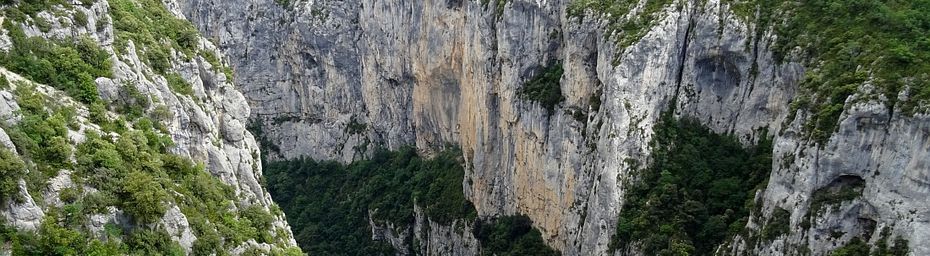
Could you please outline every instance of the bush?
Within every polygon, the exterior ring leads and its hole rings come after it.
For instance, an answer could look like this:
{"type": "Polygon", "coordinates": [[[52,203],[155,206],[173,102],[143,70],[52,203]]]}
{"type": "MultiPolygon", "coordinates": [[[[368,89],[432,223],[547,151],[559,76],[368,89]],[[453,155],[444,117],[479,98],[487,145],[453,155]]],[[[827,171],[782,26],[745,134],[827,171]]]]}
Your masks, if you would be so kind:
{"type": "Polygon", "coordinates": [[[137,229],[129,235],[126,243],[133,254],[144,255],[175,255],[180,256],[185,255],[184,250],[175,242],[171,241],[170,236],[163,230],[137,229]]]}
{"type": "Polygon", "coordinates": [[[538,102],[546,110],[549,115],[553,114],[557,105],[564,101],[564,97],[561,92],[560,83],[563,71],[561,63],[556,63],[542,70],[542,73],[537,75],[525,84],[518,92],[521,98],[538,102]]]}
{"type": "Polygon", "coordinates": [[[149,174],[139,171],[134,171],[129,173],[124,181],[123,190],[124,195],[121,198],[122,209],[141,223],[151,223],[162,217],[166,211],[165,203],[169,198],[168,194],[159,182],[149,174]]]}
{"type": "Polygon", "coordinates": [[[0,147],[0,199],[10,197],[17,201],[23,199],[19,193],[19,181],[26,175],[25,166],[22,160],[15,154],[11,151],[3,147],[0,147]]]}
{"type": "MultiPolygon", "coordinates": [[[[636,8],[641,1],[636,0],[577,0],[571,2],[567,9],[567,14],[571,17],[583,17],[585,11],[589,10],[600,16],[598,17],[607,21],[606,35],[612,35],[620,48],[624,48],[629,46],[640,40],[652,27],[656,21],[660,19],[662,14],[661,9],[674,2],[670,0],[647,0],[642,8],[636,8]],[[633,10],[638,12],[628,16],[633,10]]],[[[623,50],[618,50],[616,54],[622,54],[623,50]]]]}
{"type": "Polygon", "coordinates": [[[75,24],[81,27],[86,27],[88,24],[88,16],[82,11],[76,11],[74,14],[73,18],[75,22],[75,24]]]}
{"type": "Polygon", "coordinates": [[[35,37],[26,38],[22,29],[9,21],[5,21],[4,26],[9,32],[13,45],[12,49],[8,52],[0,55],[0,64],[34,81],[48,85],[64,91],[74,98],[83,103],[89,104],[100,100],[94,80],[98,77],[111,77],[109,54],[90,39],[82,38],[71,41],[49,41],[43,38],[35,37]]]}
{"type": "Polygon", "coordinates": [[[854,237],[850,242],[843,246],[837,249],[831,253],[831,256],[869,256],[870,248],[867,244],[858,237],[854,237]]]}
{"type": "Polygon", "coordinates": [[[170,89],[174,92],[183,95],[191,96],[194,92],[193,90],[193,86],[177,73],[170,73],[165,75],[170,89]]]}
{"type": "Polygon", "coordinates": [[[546,245],[541,236],[540,232],[532,226],[532,221],[526,216],[519,215],[517,216],[508,216],[496,218],[486,222],[479,222],[475,227],[474,234],[481,244],[482,251],[482,255],[549,255],[561,255],[558,251],[554,250],[546,245]]]}
{"type": "Polygon", "coordinates": [[[189,21],[177,18],[165,8],[161,1],[153,0],[109,0],[114,28],[122,33],[117,33],[118,39],[123,40],[131,39],[138,47],[139,55],[144,57],[147,64],[160,74],[165,74],[171,67],[170,57],[171,49],[175,49],[186,55],[190,56],[197,51],[199,40],[198,32],[189,21]]]}
{"type": "Polygon", "coordinates": [[[763,226],[761,233],[763,239],[767,241],[771,241],[780,236],[786,234],[790,232],[790,217],[791,213],[784,209],[780,208],[776,208],[773,212],[770,218],[767,223],[763,226]]]}
{"type": "Polygon", "coordinates": [[[272,225],[274,220],[272,215],[266,210],[260,206],[256,205],[252,205],[240,210],[240,214],[242,218],[248,219],[254,229],[260,234],[258,237],[260,242],[273,243],[273,238],[268,234],[273,227],[272,225]]]}
{"type": "Polygon", "coordinates": [[[799,96],[806,105],[798,106],[811,110],[813,115],[805,125],[805,129],[810,135],[812,140],[822,143],[826,142],[835,130],[848,96],[859,93],[858,88],[868,80],[874,91],[864,96],[865,100],[883,100],[889,109],[902,111],[907,114],[913,114],[926,104],[929,95],[918,94],[904,102],[898,102],[898,94],[907,86],[918,89],[927,87],[926,77],[930,74],[930,43],[925,34],[930,33],[930,9],[926,8],[928,1],[909,1],[900,3],[874,0],[859,1],[821,1],[814,3],[795,5],[785,5],[784,9],[793,15],[786,15],[787,21],[775,28],[779,36],[773,47],[777,57],[785,58],[794,49],[801,47],[804,51],[800,52],[808,64],[806,77],[801,84],[802,92],[799,96]],[[823,13],[830,13],[830,18],[824,18],[823,13]]]}

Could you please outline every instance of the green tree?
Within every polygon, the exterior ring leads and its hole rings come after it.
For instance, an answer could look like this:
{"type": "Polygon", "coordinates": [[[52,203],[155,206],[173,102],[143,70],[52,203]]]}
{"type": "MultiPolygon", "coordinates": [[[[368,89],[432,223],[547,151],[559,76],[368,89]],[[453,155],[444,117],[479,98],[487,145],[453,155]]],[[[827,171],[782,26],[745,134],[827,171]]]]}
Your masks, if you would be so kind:
{"type": "Polygon", "coordinates": [[[24,162],[19,157],[10,150],[0,146],[0,198],[5,198],[10,197],[16,200],[22,199],[19,193],[19,182],[26,174],[24,162]]]}
{"type": "Polygon", "coordinates": [[[158,181],[154,177],[147,173],[139,171],[133,171],[128,174],[124,182],[124,194],[122,202],[122,209],[132,216],[138,221],[142,223],[150,223],[163,216],[166,211],[164,203],[169,199],[169,195],[158,181]]]}

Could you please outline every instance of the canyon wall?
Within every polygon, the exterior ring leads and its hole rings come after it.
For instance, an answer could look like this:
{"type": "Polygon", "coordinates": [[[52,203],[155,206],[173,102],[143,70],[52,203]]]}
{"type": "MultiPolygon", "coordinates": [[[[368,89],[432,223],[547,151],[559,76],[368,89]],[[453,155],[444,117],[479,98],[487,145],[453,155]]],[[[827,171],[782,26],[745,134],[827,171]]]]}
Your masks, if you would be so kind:
{"type": "MultiPolygon", "coordinates": [[[[632,171],[649,162],[651,132],[662,112],[673,109],[675,115],[696,118],[716,132],[735,134],[748,145],[764,135],[774,136],[776,157],[768,186],[758,196],[761,209],[753,214],[746,237],[736,237],[724,251],[787,254],[804,247],[819,255],[843,244],[862,230],[878,234],[882,228],[865,228],[869,223],[890,228],[892,234],[910,240],[913,254],[930,253],[919,241],[927,240],[926,209],[928,134],[925,114],[914,117],[886,110],[881,104],[849,100],[837,131],[824,146],[810,141],[801,131],[809,110],[792,110],[790,106],[804,76],[804,65],[791,61],[776,62],[770,47],[777,36],[768,27],[757,27],[754,17],[736,16],[727,1],[676,1],[663,7],[643,36],[628,46],[612,40],[606,22],[589,10],[584,17],[568,16],[569,0],[503,1],[361,1],[183,0],[180,7],[184,14],[229,57],[236,74],[236,82],[252,109],[250,116],[271,159],[315,158],[349,162],[360,159],[374,147],[394,148],[412,144],[426,154],[449,145],[460,145],[467,163],[464,191],[482,216],[525,214],[532,219],[548,244],[568,255],[606,254],[632,171]],[[864,179],[863,196],[821,217],[809,229],[800,226],[816,191],[845,175],[864,179]],[[522,85],[551,65],[562,65],[561,92],[566,99],[550,114],[544,107],[519,95],[522,85]],[[759,233],[778,206],[791,212],[791,232],[772,241],[753,239],[750,234],[759,233]],[[831,230],[841,229],[849,234],[832,239],[831,230]]],[[[641,1],[630,16],[645,6],[641,1]]]]}

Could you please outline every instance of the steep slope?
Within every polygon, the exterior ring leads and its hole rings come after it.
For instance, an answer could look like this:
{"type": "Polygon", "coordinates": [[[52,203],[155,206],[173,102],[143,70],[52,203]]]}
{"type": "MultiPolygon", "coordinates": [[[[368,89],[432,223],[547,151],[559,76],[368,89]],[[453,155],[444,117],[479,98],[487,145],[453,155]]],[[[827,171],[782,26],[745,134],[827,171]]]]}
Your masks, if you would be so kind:
{"type": "Polygon", "coordinates": [[[2,222],[0,254],[39,255],[193,254],[197,255],[258,253],[289,254],[299,253],[286,221],[263,186],[258,144],[244,126],[251,111],[218,57],[222,54],[183,18],[173,1],[117,0],[109,1],[4,1],[3,13],[2,48],[2,122],[0,135],[3,160],[2,222]]]}
{"type": "MultiPolygon", "coordinates": [[[[876,80],[860,79],[805,82],[813,73],[831,77],[829,66],[817,66],[822,57],[805,50],[823,41],[802,42],[806,35],[784,30],[778,17],[791,17],[790,1],[394,1],[346,2],[342,1],[186,0],[180,6],[186,16],[227,54],[246,98],[254,110],[251,116],[271,159],[309,158],[353,162],[380,145],[394,149],[411,144],[429,154],[450,143],[460,145],[466,164],[464,191],[481,217],[526,214],[541,232],[547,243],[567,255],[608,254],[628,185],[642,165],[651,162],[653,131],[664,111],[674,109],[674,116],[692,118],[716,132],[733,134],[747,145],[769,136],[774,140],[772,173],[744,234],[735,238],[725,251],[787,254],[808,252],[819,256],[858,237],[875,246],[886,236],[912,241],[927,240],[924,180],[928,173],[926,115],[894,110],[918,103],[926,85],[912,83],[875,90],[876,80]],[[840,203],[825,214],[808,214],[822,195],[861,178],[861,195],[840,203]],[[524,91],[525,84],[547,84],[545,76],[558,78],[558,93],[524,91]],[[788,223],[784,232],[764,232],[771,223],[788,223]],[[818,216],[805,226],[804,216],[818,216]],[[782,38],[795,39],[794,43],[776,42],[782,38]],[[547,73],[560,69],[562,76],[547,73]]],[[[926,254],[930,249],[911,242],[911,253],[926,254]]],[[[927,23],[913,22],[919,30],[927,23]]],[[[805,29],[803,22],[793,29],[805,29]]]]}

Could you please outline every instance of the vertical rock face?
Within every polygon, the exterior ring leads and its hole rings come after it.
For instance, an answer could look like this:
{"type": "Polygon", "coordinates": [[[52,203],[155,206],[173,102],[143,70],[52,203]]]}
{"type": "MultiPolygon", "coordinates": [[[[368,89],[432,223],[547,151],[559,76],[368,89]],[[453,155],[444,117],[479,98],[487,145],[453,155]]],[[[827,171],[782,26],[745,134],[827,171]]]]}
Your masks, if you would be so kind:
{"type": "MultiPolygon", "coordinates": [[[[694,117],[717,132],[735,134],[748,143],[765,133],[775,136],[775,159],[768,187],[761,195],[763,211],[754,215],[748,227],[758,233],[775,206],[791,211],[792,232],[774,242],[758,243],[742,237],[733,241],[735,252],[791,253],[790,248],[811,247],[817,255],[843,243],[822,241],[830,223],[857,230],[856,219],[868,219],[911,241],[925,241],[929,231],[922,199],[928,194],[927,117],[905,117],[869,103],[850,104],[838,131],[828,144],[818,147],[799,134],[806,115],[788,121],[789,107],[805,71],[802,65],[792,62],[777,63],[769,48],[776,35],[737,16],[721,1],[680,1],[665,7],[648,33],[629,47],[620,47],[606,36],[602,20],[566,16],[569,0],[507,1],[503,9],[476,1],[290,1],[285,7],[272,0],[183,0],[181,11],[226,53],[238,75],[236,81],[252,108],[251,117],[260,124],[263,139],[276,159],[305,156],[346,162],[361,158],[373,146],[395,147],[412,143],[427,153],[448,143],[459,144],[468,162],[464,189],[481,216],[524,214],[532,219],[550,245],[569,255],[605,254],[623,201],[624,182],[630,179],[631,171],[649,160],[651,132],[659,114],[674,105],[676,115],[694,117]],[[865,180],[864,196],[853,203],[859,213],[824,215],[810,231],[799,226],[815,191],[842,175],[857,175],[865,180]],[[560,62],[565,70],[560,87],[565,99],[550,116],[539,104],[519,97],[519,89],[547,66],[560,62]]],[[[912,253],[927,253],[928,248],[912,242],[912,253]]],[[[837,241],[848,241],[854,234],[848,234],[837,241]]]]}

